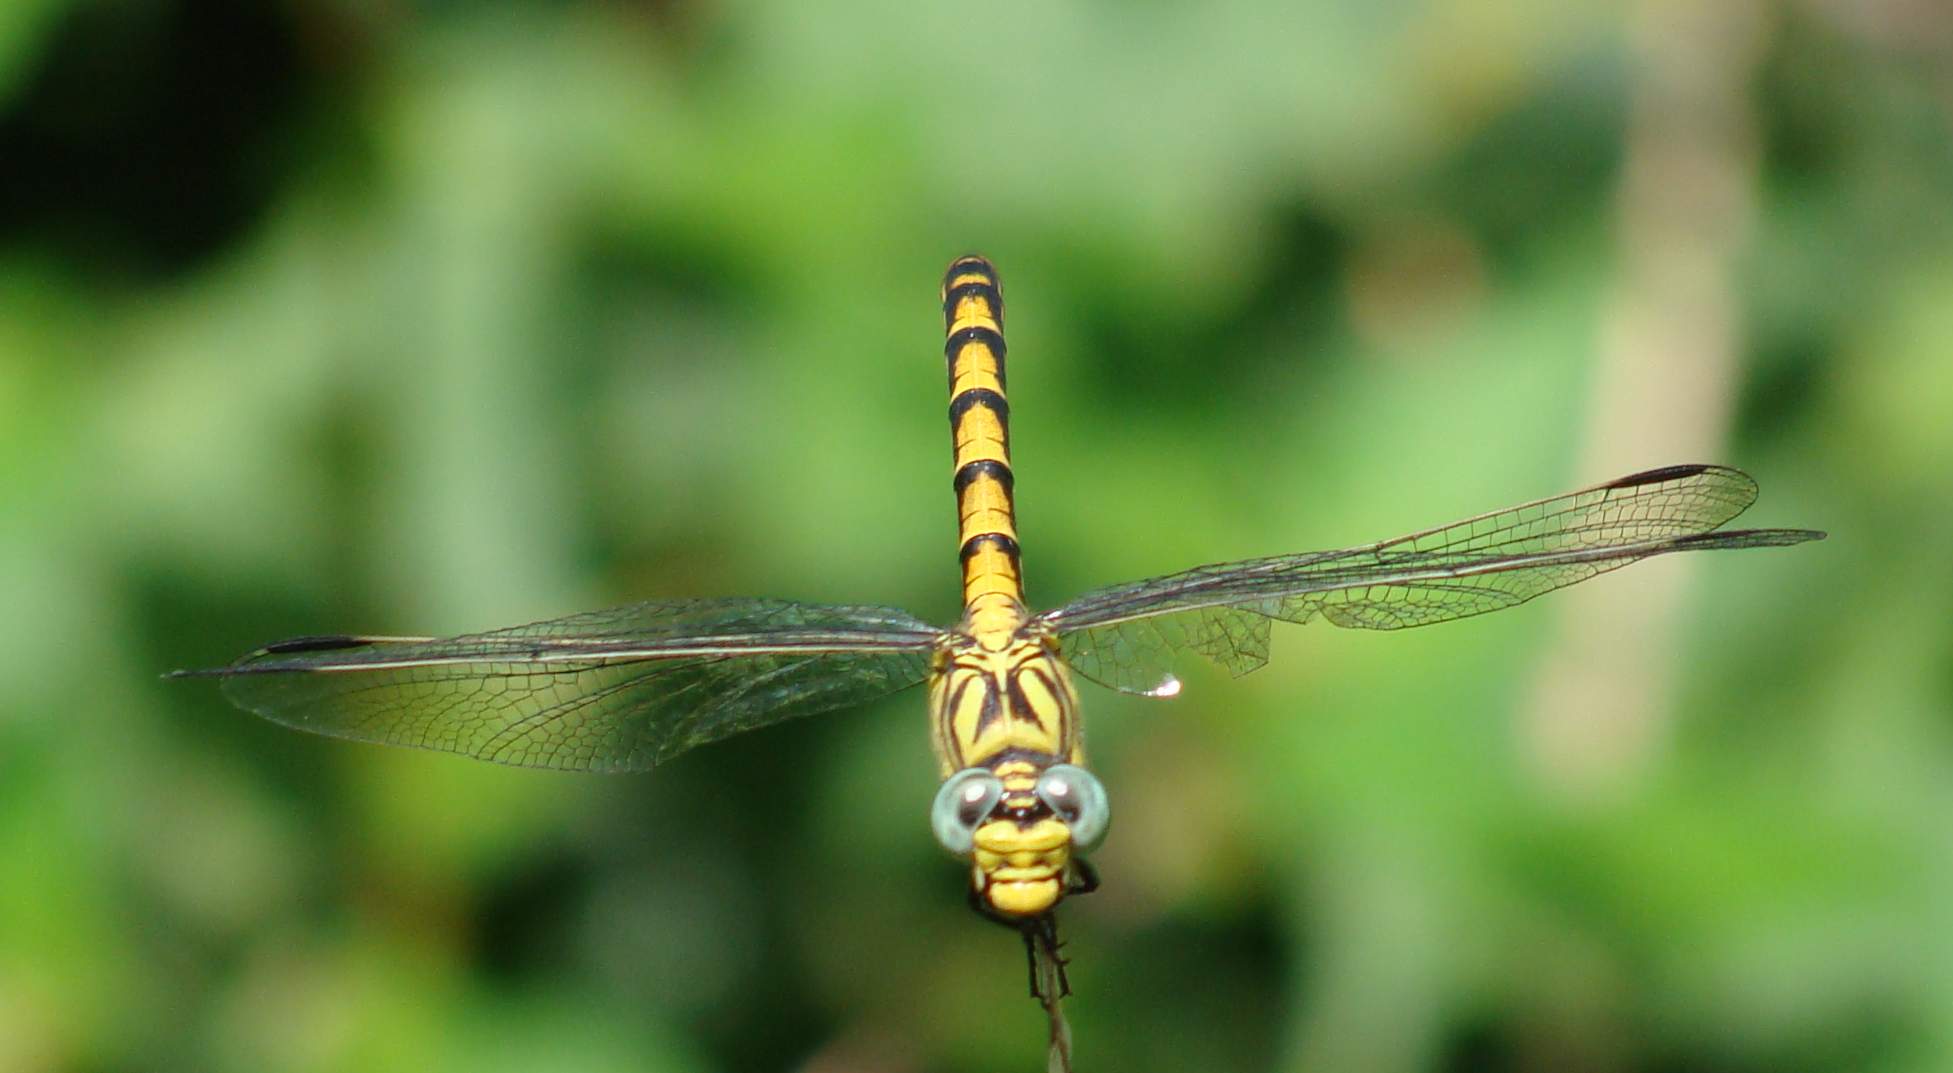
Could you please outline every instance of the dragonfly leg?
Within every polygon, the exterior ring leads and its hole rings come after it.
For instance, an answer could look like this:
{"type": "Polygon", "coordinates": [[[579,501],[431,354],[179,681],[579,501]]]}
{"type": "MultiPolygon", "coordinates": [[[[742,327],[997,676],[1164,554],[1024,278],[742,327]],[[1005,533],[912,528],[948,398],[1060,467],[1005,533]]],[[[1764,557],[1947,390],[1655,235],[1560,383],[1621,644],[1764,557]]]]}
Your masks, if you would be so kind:
{"type": "Polygon", "coordinates": [[[1021,923],[1020,928],[1025,941],[1030,975],[1030,993],[1033,998],[1046,1003],[1071,995],[1066,968],[1069,961],[1060,954],[1063,944],[1058,935],[1055,914],[1049,913],[1021,923]],[[1044,983],[1048,977],[1052,983],[1051,990],[1047,990],[1044,983]]]}
{"type": "Polygon", "coordinates": [[[1067,888],[1067,895],[1077,895],[1093,893],[1100,888],[1100,878],[1095,868],[1086,860],[1074,858],[1072,862],[1072,869],[1067,888]]]}
{"type": "MultiPolygon", "coordinates": [[[[1067,960],[1060,953],[1063,944],[1058,935],[1055,913],[1049,912],[1030,919],[1009,917],[996,913],[973,889],[969,897],[971,909],[986,919],[1017,930],[1025,943],[1028,964],[1031,997],[1045,1002],[1069,996],[1070,990],[1066,970],[1067,960]],[[1055,996],[1049,994],[1041,981],[1047,977],[1053,980],[1055,996]]],[[[1099,887],[1096,872],[1086,866],[1081,873],[1073,875],[1069,888],[1069,893],[1089,893],[1099,887]]]]}
{"type": "Polygon", "coordinates": [[[1021,932],[1025,945],[1027,957],[1029,992],[1033,999],[1042,999],[1038,976],[1038,952],[1032,928],[1025,926],[1021,932]]]}

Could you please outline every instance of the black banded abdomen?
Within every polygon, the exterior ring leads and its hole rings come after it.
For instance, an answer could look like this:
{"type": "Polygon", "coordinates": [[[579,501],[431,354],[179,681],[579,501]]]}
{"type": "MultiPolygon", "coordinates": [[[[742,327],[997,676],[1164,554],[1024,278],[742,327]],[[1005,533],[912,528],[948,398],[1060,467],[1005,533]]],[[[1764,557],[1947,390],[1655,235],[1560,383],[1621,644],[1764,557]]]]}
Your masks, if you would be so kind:
{"type": "Polygon", "coordinates": [[[979,629],[992,617],[1000,629],[1011,613],[1021,614],[1022,591],[1010,453],[1001,288],[995,269],[981,257],[962,257],[950,265],[942,287],[946,332],[945,352],[950,390],[949,418],[953,445],[952,485],[957,501],[966,613],[979,629]]]}

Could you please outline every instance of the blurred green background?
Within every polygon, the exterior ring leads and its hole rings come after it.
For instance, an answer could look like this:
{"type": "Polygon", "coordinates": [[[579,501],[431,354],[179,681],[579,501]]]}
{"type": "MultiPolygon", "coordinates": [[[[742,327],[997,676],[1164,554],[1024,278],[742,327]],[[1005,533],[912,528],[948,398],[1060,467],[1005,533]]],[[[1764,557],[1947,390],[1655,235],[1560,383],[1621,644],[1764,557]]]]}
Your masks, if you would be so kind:
{"type": "Polygon", "coordinates": [[[934,777],[919,693],[738,738],[641,777],[565,776],[309,738],[234,712],[208,684],[158,681],[281,636],[346,631],[454,633],[657,596],[750,595],[895,604],[946,622],[957,608],[937,282],[953,254],[986,252],[1006,279],[1020,526],[1033,600],[1225,558],[1355,544],[1663,463],[1717,459],[1755,472],[1765,495],[1747,522],[1830,529],[1822,545],[1644,564],[1507,614],[1398,635],[1278,627],[1275,663],[1242,681],[1194,666],[1179,700],[1149,703],[1085,686],[1093,754],[1116,803],[1103,892],[1067,906],[1081,1070],[1909,1071],[1953,1069],[1953,10],[1905,2],[1210,4],[409,3],[362,0],[9,0],[0,12],[0,1071],[1040,1070],[1045,1040],[1016,939],[966,912],[960,875],[926,833],[934,777]]]}

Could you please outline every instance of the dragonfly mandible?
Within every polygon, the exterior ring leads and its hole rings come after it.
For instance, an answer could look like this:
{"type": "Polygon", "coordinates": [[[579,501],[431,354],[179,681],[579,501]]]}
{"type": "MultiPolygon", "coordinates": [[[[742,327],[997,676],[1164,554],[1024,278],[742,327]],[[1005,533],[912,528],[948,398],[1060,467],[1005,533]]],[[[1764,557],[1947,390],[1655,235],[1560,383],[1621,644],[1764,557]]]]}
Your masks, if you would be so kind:
{"type": "Polygon", "coordinates": [[[1061,900],[1098,884],[1085,856],[1106,836],[1111,813],[1103,785],[1085,766],[1076,675],[1120,691],[1163,697],[1178,692],[1171,657],[1189,649],[1240,675],[1265,663],[1274,620],[1386,631],[1493,612],[1649,557],[1675,552],[1793,545],[1825,535],[1804,529],[1721,529],[1755,501],[1758,485],[1739,469],[1703,464],[1668,466],[1370,545],[1209,565],[1089,592],[1053,609],[1033,613],[1025,602],[1016,529],[1005,372],[1004,305],[997,273],[975,255],[953,261],[941,286],[965,614],[945,628],[891,607],[808,604],[775,599],[660,600],[453,638],[323,635],[273,643],[224,668],[175,674],[218,677],[232,702],[280,724],[333,737],[441,750],[517,766],[600,771],[648,770],[700,745],[789,719],[856,705],[926,682],[929,725],[943,780],[930,813],[935,838],[969,865],[971,903],[983,914],[1021,929],[1032,952],[1033,993],[1064,987],[1052,913],[1061,900]],[[1057,970],[1040,986],[1039,953],[1057,970]]]}

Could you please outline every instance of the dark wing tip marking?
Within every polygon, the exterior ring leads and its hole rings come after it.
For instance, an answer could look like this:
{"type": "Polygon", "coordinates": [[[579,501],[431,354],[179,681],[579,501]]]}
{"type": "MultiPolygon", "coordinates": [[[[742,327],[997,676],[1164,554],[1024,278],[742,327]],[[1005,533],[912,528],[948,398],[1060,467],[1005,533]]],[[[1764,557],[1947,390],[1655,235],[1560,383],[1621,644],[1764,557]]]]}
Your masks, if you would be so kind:
{"type": "MultiPolygon", "coordinates": [[[[226,667],[173,670],[161,676],[166,679],[226,677],[259,669],[248,666],[249,661],[268,656],[305,654],[319,652],[344,651],[368,647],[382,641],[406,640],[401,638],[384,638],[349,635],[318,635],[287,639],[268,644],[226,667]]],[[[274,666],[265,669],[281,671],[300,669],[287,666],[274,666]]]]}
{"type": "Polygon", "coordinates": [[[257,654],[262,655],[275,655],[344,650],[369,646],[375,642],[374,638],[349,635],[320,635],[294,638],[271,643],[262,647],[257,654]]]}
{"type": "Polygon", "coordinates": [[[1671,481],[1699,475],[1708,471],[1735,472],[1726,467],[1707,464],[1679,464],[1648,470],[1620,477],[1601,486],[1605,488],[1628,488],[1671,481]]]}

